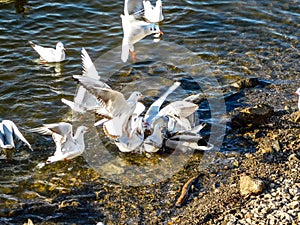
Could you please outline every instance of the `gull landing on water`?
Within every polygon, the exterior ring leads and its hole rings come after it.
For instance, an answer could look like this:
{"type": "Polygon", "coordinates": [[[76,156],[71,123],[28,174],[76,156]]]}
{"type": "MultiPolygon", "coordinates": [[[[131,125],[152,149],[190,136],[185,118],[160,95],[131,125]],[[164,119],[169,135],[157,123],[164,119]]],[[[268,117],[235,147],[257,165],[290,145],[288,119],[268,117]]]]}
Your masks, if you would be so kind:
{"type": "Polygon", "coordinates": [[[24,143],[32,150],[31,146],[28,141],[27,141],[12,120],[3,120],[0,124],[0,148],[6,149],[10,149],[15,148],[14,139],[14,138],[20,140],[24,143]]]}
{"type": "MultiPolygon", "coordinates": [[[[51,135],[56,145],[56,150],[53,156],[51,156],[47,159],[46,164],[49,164],[58,161],[69,160],[74,158],[82,154],[85,148],[84,139],[84,135],[87,131],[87,127],[83,126],[79,126],[76,131],[75,135],[73,135],[73,128],[71,124],[64,122],[59,122],[61,123],[46,124],[42,127],[36,128],[31,129],[32,132],[36,132],[45,135],[51,135]]],[[[41,169],[46,163],[42,163],[37,166],[41,169]]]]}
{"type": "Polygon", "coordinates": [[[48,48],[40,46],[35,44],[31,41],[29,41],[29,42],[32,47],[40,56],[41,60],[45,61],[46,62],[61,62],[65,60],[65,50],[64,46],[62,42],[58,42],[55,49],[53,48],[48,48]]]}

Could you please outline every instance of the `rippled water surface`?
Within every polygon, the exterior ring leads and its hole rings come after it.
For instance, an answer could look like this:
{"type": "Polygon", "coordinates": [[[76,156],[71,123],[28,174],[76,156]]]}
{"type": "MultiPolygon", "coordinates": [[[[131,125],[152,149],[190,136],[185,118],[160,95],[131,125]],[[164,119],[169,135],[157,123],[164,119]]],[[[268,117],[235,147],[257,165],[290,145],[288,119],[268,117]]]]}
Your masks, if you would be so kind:
{"type": "MultiPolygon", "coordinates": [[[[72,75],[81,73],[81,64],[80,51],[83,46],[94,61],[103,79],[108,81],[115,89],[120,90],[126,95],[133,90],[141,90],[146,97],[143,102],[148,105],[177,79],[183,82],[181,88],[170,96],[169,101],[183,98],[191,94],[204,93],[208,100],[201,103],[199,112],[201,119],[209,124],[206,135],[221,146],[224,133],[220,118],[226,117],[225,109],[229,111],[238,106],[239,102],[224,104],[224,96],[229,96],[237,91],[230,86],[237,80],[254,77],[266,82],[296,88],[299,83],[299,66],[300,2],[296,0],[271,1],[187,1],[163,1],[165,18],[161,25],[164,35],[160,42],[152,44],[152,37],[147,38],[135,46],[139,62],[122,64],[119,57],[122,34],[120,15],[123,10],[123,1],[102,0],[98,1],[0,1],[0,118],[13,120],[34,148],[33,153],[24,147],[0,156],[1,177],[0,182],[0,224],[22,224],[30,217],[36,224],[95,224],[101,220],[110,224],[131,223],[148,224],[152,217],[161,222],[166,222],[179,213],[174,207],[174,201],[183,182],[198,169],[198,164],[205,166],[205,158],[199,152],[187,159],[183,153],[174,156],[173,160],[168,161],[168,155],[159,154],[149,157],[137,154],[120,154],[112,144],[106,142],[106,148],[110,152],[109,156],[102,155],[103,146],[88,145],[87,150],[97,151],[66,163],[60,162],[37,170],[36,165],[52,154],[55,148],[50,138],[30,133],[28,129],[47,123],[75,120],[73,113],[61,102],[61,98],[72,99],[77,89],[77,83],[72,79],[72,75]],[[59,41],[63,42],[67,50],[67,60],[59,64],[43,64],[28,43],[29,39],[44,46],[53,47],[59,41]],[[147,186],[131,187],[132,179],[147,186]],[[97,164],[91,167],[95,155],[100,158],[101,165],[97,164]],[[143,171],[135,174],[134,165],[143,171]],[[184,164],[178,168],[174,165],[179,161],[184,164]]],[[[275,108],[280,109],[287,104],[294,104],[289,91],[282,89],[277,92],[287,100],[283,102],[277,102],[275,108]]],[[[95,131],[86,138],[104,137],[95,131]]],[[[220,149],[227,149],[226,142],[220,149]]]]}

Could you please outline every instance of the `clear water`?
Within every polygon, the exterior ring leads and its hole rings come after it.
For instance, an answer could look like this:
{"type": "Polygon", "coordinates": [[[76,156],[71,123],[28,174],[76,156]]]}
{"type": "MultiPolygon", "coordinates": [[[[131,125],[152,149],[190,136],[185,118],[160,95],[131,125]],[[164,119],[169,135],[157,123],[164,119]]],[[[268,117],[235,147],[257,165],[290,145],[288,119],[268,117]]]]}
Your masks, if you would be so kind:
{"type": "MultiPolygon", "coordinates": [[[[61,104],[61,98],[72,99],[77,89],[77,83],[73,80],[72,75],[81,73],[81,64],[80,51],[83,46],[95,62],[97,68],[103,79],[108,81],[117,89],[127,94],[133,90],[141,90],[146,97],[145,103],[149,104],[175,80],[181,80],[183,84],[181,89],[170,97],[170,101],[204,91],[209,101],[210,107],[221,104],[221,108],[209,109],[206,103],[202,104],[200,111],[215,130],[219,130],[220,117],[224,116],[223,96],[232,92],[230,85],[237,80],[245,78],[254,77],[277,84],[288,84],[296,87],[299,80],[299,38],[300,10],[299,1],[236,1],[232,0],[224,1],[164,1],[165,19],[160,26],[164,32],[163,41],[154,44],[151,37],[135,45],[139,62],[123,65],[119,58],[122,35],[120,15],[123,11],[123,1],[46,1],[0,1],[0,119],[12,119],[20,128],[35,150],[31,152],[24,147],[14,152],[8,158],[3,154],[0,159],[1,174],[0,183],[0,223],[21,224],[29,217],[38,223],[61,223],[94,224],[98,221],[120,222],[118,206],[114,201],[126,202],[135,195],[118,185],[118,175],[123,174],[129,177],[135,177],[131,173],[109,167],[114,173],[110,174],[94,171],[82,156],[67,164],[63,162],[39,170],[34,167],[53,153],[54,149],[51,139],[30,133],[28,129],[42,124],[63,121],[71,121],[75,117],[66,105],[61,104]],[[58,41],[63,41],[67,50],[67,60],[60,64],[43,64],[38,60],[38,56],[28,44],[28,40],[53,48],[58,41]],[[79,201],[79,206],[62,205],[62,203],[71,204],[79,201]],[[100,194],[97,199],[96,192],[100,194]]],[[[150,159],[135,155],[120,155],[109,142],[107,148],[111,150],[118,160],[114,162],[121,167],[125,165],[136,165],[139,160],[149,166],[156,165],[156,161],[165,160],[163,155],[155,156],[150,159]]],[[[142,191],[166,193],[181,186],[167,181],[168,190],[154,186],[142,191]]],[[[140,221],[148,211],[146,202],[142,200],[136,202],[144,213],[141,217],[135,218],[133,222],[140,221]]],[[[172,207],[172,203],[159,203],[156,210],[160,212],[172,207]]],[[[223,127],[222,133],[209,134],[222,144],[223,127]]],[[[180,175],[176,176],[180,168],[174,170],[172,174],[180,181],[180,175]]],[[[131,221],[130,214],[124,221],[131,221]]],[[[157,180],[163,180],[164,172],[162,176],[157,180]]],[[[135,179],[146,179],[142,176],[135,179]]],[[[282,95],[289,96],[285,91],[282,95]]]]}

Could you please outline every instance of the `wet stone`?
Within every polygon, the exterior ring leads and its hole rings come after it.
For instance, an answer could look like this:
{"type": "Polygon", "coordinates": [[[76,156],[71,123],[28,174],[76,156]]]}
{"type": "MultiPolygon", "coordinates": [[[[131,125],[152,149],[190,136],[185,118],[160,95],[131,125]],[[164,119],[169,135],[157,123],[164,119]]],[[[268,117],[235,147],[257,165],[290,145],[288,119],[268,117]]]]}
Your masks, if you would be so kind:
{"type": "Polygon", "coordinates": [[[235,127],[245,126],[258,125],[265,123],[266,119],[273,115],[274,113],[274,108],[271,106],[263,104],[260,104],[253,107],[250,107],[243,109],[233,116],[232,121],[232,126],[235,127]]]}

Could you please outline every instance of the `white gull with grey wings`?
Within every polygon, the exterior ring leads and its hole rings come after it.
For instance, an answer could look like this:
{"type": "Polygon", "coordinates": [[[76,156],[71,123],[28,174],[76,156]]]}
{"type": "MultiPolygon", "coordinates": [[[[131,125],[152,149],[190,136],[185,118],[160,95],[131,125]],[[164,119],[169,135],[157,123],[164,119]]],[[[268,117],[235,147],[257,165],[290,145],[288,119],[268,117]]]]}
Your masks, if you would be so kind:
{"type": "Polygon", "coordinates": [[[37,132],[44,135],[51,135],[56,145],[56,150],[53,156],[51,156],[47,159],[46,164],[64,160],[69,160],[74,158],[82,154],[85,149],[84,136],[88,129],[84,126],[79,126],[76,131],[75,135],[73,135],[73,128],[71,124],[64,122],[59,122],[61,123],[46,124],[41,127],[31,129],[32,132],[37,132]]]}

